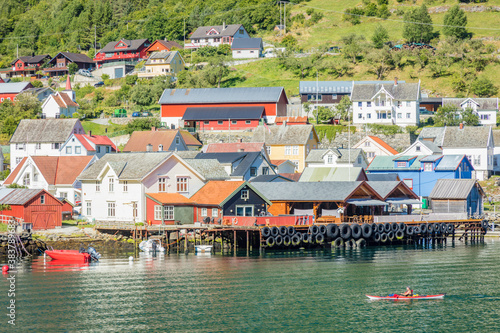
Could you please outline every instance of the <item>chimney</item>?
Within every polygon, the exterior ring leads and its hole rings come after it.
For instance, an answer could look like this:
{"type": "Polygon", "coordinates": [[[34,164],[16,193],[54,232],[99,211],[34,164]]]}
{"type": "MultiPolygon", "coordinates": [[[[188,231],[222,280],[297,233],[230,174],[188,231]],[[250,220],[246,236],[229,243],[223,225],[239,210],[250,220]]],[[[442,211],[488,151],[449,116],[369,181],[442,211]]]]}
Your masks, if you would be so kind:
{"type": "Polygon", "coordinates": [[[152,152],[153,150],[153,145],[152,144],[148,144],[146,147],[146,151],[148,152],[152,152]]]}
{"type": "Polygon", "coordinates": [[[239,138],[238,141],[240,143],[242,143],[242,138],[239,138]]]}
{"type": "Polygon", "coordinates": [[[394,86],[397,86],[398,84],[398,79],[396,76],[394,79],[394,86]]]}
{"type": "Polygon", "coordinates": [[[225,22],[223,22],[222,30],[224,31],[226,28],[225,22]]]}
{"type": "Polygon", "coordinates": [[[238,151],[239,152],[244,152],[244,149],[243,148],[239,148],[238,151]]]}
{"type": "Polygon", "coordinates": [[[92,132],[90,130],[89,132],[89,136],[92,136],[92,132]]]}
{"type": "Polygon", "coordinates": [[[460,123],[459,128],[462,129],[464,128],[464,124],[462,123],[460,123]]]}

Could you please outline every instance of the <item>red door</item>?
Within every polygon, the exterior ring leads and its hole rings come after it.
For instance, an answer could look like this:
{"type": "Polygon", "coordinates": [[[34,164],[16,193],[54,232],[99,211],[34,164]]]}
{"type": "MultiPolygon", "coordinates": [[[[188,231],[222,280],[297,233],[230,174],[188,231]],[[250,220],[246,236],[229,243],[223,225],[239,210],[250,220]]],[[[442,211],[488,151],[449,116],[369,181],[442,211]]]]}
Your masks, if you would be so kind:
{"type": "Polygon", "coordinates": [[[50,229],[55,228],[56,224],[56,221],[55,216],[56,212],[54,211],[41,211],[39,212],[32,212],[32,217],[33,229],[50,229]]]}

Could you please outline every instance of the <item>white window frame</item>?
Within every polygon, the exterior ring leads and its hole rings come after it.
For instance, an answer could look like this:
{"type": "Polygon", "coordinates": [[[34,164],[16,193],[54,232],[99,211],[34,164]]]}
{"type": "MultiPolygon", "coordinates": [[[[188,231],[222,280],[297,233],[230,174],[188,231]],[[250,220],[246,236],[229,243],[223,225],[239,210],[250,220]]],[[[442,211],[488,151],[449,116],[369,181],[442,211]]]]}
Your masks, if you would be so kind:
{"type": "Polygon", "coordinates": [[[158,180],[158,192],[167,192],[167,177],[159,177],[158,180]]]}
{"type": "Polygon", "coordinates": [[[155,205],[154,208],[154,220],[159,221],[163,220],[162,219],[162,205],[155,205]]]}
{"type": "Polygon", "coordinates": [[[208,209],[206,208],[201,208],[201,216],[203,217],[207,217],[208,215],[208,209]]]}
{"type": "Polygon", "coordinates": [[[174,206],[164,206],[163,209],[164,216],[164,220],[173,220],[175,219],[174,212],[174,206]]]}
{"type": "Polygon", "coordinates": [[[91,216],[92,214],[92,201],[86,201],[86,214],[87,216],[91,216]]]}
{"type": "Polygon", "coordinates": [[[75,154],[81,154],[81,146],[75,146],[75,154]]]}
{"type": "Polygon", "coordinates": [[[285,155],[291,155],[291,150],[292,152],[291,148],[292,150],[291,146],[287,145],[286,147],[285,145],[285,155]]]}
{"type": "Polygon", "coordinates": [[[114,192],[114,179],[113,177],[109,177],[108,180],[108,192],[114,192]]]}
{"type": "Polygon", "coordinates": [[[294,145],[292,149],[293,151],[293,155],[299,155],[299,147],[298,145],[294,145]]]}
{"type": "Polygon", "coordinates": [[[243,200],[248,200],[249,198],[249,190],[247,189],[243,189],[242,191],[241,189],[240,198],[243,200]]]}
{"type": "Polygon", "coordinates": [[[67,146],[66,149],[66,154],[72,154],[72,147],[71,146],[67,146]]]}
{"type": "Polygon", "coordinates": [[[95,186],[96,184],[95,192],[100,192],[101,184],[101,182],[100,181],[96,181],[96,182],[95,186]]]}
{"type": "Polygon", "coordinates": [[[189,177],[187,176],[177,176],[176,179],[176,186],[177,192],[182,193],[189,192],[189,177]]]}
{"type": "Polygon", "coordinates": [[[217,218],[218,216],[218,209],[216,208],[212,208],[212,217],[217,218]]]}
{"type": "Polygon", "coordinates": [[[128,192],[128,181],[123,181],[123,192],[128,192]]]}
{"type": "Polygon", "coordinates": [[[107,202],[107,217],[116,217],[116,202],[112,201],[114,202],[107,202]]]}
{"type": "Polygon", "coordinates": [[[426,162],[428,163],[424,163],[424,172],[431,172],[432,170],[432,163],[426,162]]]}

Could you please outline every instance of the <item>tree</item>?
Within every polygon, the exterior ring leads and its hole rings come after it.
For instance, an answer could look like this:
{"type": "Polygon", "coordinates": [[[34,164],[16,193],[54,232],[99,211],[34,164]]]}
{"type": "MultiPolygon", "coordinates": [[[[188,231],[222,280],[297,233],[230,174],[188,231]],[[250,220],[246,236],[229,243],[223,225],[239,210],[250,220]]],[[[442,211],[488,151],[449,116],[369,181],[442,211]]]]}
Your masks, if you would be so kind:
{"type": "Polygon", "coordinates": [[[317,124],[322,123],[327,121],[333,117],[333,113],[331,109],[328,107],[323,106],[319,106],[313,110],[313,115],[315,116],[317,124]]]}
{"type": "Polygon", "coordinates": [[[42,82],[37,80],[33,80],[32,82],[31,80],[31,85],[32,83],[33,87],[37,88],[41,88],[43,87],[43,83],[42,82]]]}
{"type": "Polygon", "coordinates": [[[493,82],[488,79],[484,77],[482,78],[478,78],[474,80],[471,86],[471,91],[476,95],[479,97],[490,97],[494,95],[498,92],[498,88],[493,84],[493,82]]]}
{"type": "Polygon", "coordinates": [[[351,59],[352,63],[356,64],[357,56],[362,55],[363,47],[362,42],[366,39],[361,35],[351,34],[341,38],[342,43],[343,41],[344,47],[342,53],[347,59],[351,59]]]}
{"type": "Polygon", "coordinates": [[[126,125],[125,131],[129,134],[131,134],[135,131],[144,131],[149,130],[153,127],[159,128],[161,124],[160,125],[160,120],[157,118],[151,117],[147,117],[149,118],[140,118],[134,119],[126,125]]]}
{"type": "Polygon", "coordinates": [[[460,122],[458,111],[457,107],[456,107],[452,105],[447,105],[439,107],[435,114],[434,121],[435,125],[439,127],[446,126],[457,126],[460,122]]]}
{"type": "Polygon", "coordinates": [[[404,19],[405,23],[403,29],[403,37],[409,42],[417,42],[428,43],[435,37],[433,30],[431,17],[428,12],[427,8],[424,3],[421,7],[411,9],[404,13],[404,19]]]}
{"type": "Polygon", "coordinates": [[[353,25],[356,25],[361,23],[360,16],[364,15],[364,13],[363,9],[356,7],[352,8],[345,9],[342,19],[349,22],[353,25]]]}
{"type": "Polygon", "coordinates": [[[480,122],[479,116],[473,109],[468,107],[469,108],[467,108],[461,112],[461,116],[464,123],[469,126],[478,126],[480,122]]]}
{"type": "Polygon", "coordinates": [[[352,103],[349,96],[346,95],[345,94],[337,105],[335,109],[334,115],[340,117],[340,119],[347,120],[348,118],[349,110],[351,109],[352,103]]]}
{"type": "Polygon", "coordinates": [[[130,94],[130,100],[134,103],[141,106],[146,106],[150,105],[153,101],[151,94],[151,88],[147,85],[136,85],[132,87],[130,94]]]}
{"type": "Polygon", "coordinates": [[[291,35],[287,34],[281,41],[281,45],[282,44],[288,49],[294,49],[297,44],[297,39],[291,35]]]}
{"type": "Polygon", "coordinates": [[[447,11],[444,17],[444,21],[443,34],[447,36],[451,36],[460,39],[464,39],[468,37],[469,33],[465,27],[467,24],[467,17],[464,11],[460,8],[458,4],[456,4],[447,11]]]}
{"type": "Polygon", "coordinates": [[[78,70],[78,66],[77,64],[72,62],[68,65],[68,69],[69,75],[71,75],[75,74],[78,70]]]}
{"type": "Polygon", "coordinates": [[[229,74],[229,69],[225,62],[223,57],[215,57],[210,60],[208,65],[203,69],[203,76],[208,83],[213,86],[220,88],[222,78],[229,74]]]}
{"type": "Polygon", "coordinates": [[[382,79],[387,71],[393,68],[393,59],[389,47],[385,46],[384,49],[374,49],[368,54],[366,58],[368,62],[371,66],[371,71],[377,75],[378,80],[382,79]]]}
{"type": "Polygon", "coordinates": [[[8,100],[0,104],[0,133],[9,135],[13,134],[18,124],[21,119],[32,119],[37,117],[37,115],[41,113],[41,102],[32,93],[21,93],[16,98],[15,104],[8,100]]]}
{"type": "Polygon", "coordinates": [[[375,48],[380,49],[384,46],[385,43],[389,40],[389,36],[387,31],[383,26],[379,24],[376,28],[371,40],[372,40],[373,43],[375,48]]]}

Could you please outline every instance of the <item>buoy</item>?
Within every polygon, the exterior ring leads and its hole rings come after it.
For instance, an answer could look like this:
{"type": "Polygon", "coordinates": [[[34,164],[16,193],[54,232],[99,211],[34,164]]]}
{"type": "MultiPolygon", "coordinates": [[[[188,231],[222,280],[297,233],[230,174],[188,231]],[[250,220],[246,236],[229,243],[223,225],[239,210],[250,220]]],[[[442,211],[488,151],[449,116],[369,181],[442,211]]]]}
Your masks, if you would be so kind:
{"type": "Polygon", "coordinates": [[[9,270],[9,266],[8,265],[4,265],[2,268],[2,272],[5,273],[7,273],[9,270]]]}
{"type": "Polygon", "coordinates": [[[133,256],[129,256],[129,261],[133,261],[134,260],[133,256]]]}

